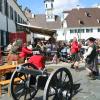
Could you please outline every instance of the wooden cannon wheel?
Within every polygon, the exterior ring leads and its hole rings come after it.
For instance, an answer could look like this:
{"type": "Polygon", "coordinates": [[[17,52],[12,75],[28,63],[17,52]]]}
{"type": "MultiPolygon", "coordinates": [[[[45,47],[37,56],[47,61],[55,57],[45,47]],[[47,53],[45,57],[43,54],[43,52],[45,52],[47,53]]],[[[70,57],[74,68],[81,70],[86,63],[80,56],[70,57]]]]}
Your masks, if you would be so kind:
{"type": "Polygon", "coordinates": [[[44,89],[44,93],[43,100],[71,100],[72,94],[73,81],[72,76],[70,72],[67,68],[60,68],[56,70],[51,73],[47,81],[44,89]]]}
{"type": "MultiPolygon", "coordinates": [[[[19,72],[16,70],[15,70],[11,78],[10,87],[10,91],[11,95],[14,100],[31,100],[36,94],[38,90],[36,85],[35,82],[36,81],[34,76],[32,81],[34,82],[32,84],[31,80],[30,82],[31,76],[30,74],[26,74],[19,72]]],[[[22,67],[24,67],[27,68],[25,67],[30,68],[34,68],[34,65],[33,64],[25,63],[27,64],[23,64],[22,67]]]]}

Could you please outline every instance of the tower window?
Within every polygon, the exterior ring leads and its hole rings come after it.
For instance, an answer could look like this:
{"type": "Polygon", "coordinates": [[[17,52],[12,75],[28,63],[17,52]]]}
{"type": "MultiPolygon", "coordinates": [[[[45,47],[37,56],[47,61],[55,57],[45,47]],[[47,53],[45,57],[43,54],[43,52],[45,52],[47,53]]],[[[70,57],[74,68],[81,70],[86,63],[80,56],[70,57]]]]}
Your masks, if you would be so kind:
{"type": "Polygon", "coordinates": [[[47,9],[47,5],[46,3],[46,7],[47,9]]]}
{"type": "Polygon", "coordinates": [[[53,3],[51,3],[51,7],[53,8],[53,3]]]}

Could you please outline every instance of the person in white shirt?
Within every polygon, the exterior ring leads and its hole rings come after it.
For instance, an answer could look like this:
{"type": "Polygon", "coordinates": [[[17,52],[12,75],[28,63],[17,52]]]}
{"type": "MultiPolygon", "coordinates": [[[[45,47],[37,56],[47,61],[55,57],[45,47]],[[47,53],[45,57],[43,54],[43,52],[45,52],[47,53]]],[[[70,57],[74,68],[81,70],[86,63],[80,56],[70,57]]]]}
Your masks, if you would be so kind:
{"type": "Polygon", "coordinates": [[[97,55],[95,41],[96,39],[92,37],[91,37],[87,40],[88,42],[88,47],[87,52],[83,55],[86,62],[86,70],[87,70],[89,74],[88,75],[91,79],[95,79],[96,78],[94,77],[99,75],[99,73],[97,65],[97,55]]]}
{"type": "Polygon", "coordinates": [[[29,40],[27,47],[28,49],[33,50],[33,48],[31,42],[29,40]]]}
{"type": "Polygon", "coordinates": [[[11,43],[7,46],[6,50],[9,51],[10,51],[12,47],[12,43],[11,43]]]}

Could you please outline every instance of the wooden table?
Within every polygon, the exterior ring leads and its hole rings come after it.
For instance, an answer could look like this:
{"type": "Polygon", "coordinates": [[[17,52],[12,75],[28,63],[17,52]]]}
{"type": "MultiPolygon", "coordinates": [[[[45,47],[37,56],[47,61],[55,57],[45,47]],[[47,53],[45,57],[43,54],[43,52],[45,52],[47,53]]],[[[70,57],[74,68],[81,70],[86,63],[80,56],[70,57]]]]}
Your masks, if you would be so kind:
{"type": "Polygon", "coordinates": [[[15,69],[17,65],[14,65],[7,64],[0,66],[0,75],[3,71],[5,73],[12,70],[13,69],[15,69]]]}
{"type": "MultiPolygon", "coordinates": [[[[10,79],[8,80],[2,79],[2,76],[6,74],[6,73],[13,72],[15,70],[16,66],[17,66],[19,65],[14,65],[7,64],[0,66],[0,78],[1,76],[0,83],[0,97],[2,93],[2,86],[7,85],[10,83],[10,79]]],[[[9,89],[9,85],[8,88],[8,96],[10,94],[9,89]]]]}
{"type": "Polygon", "coordinates": [[[6,64],[1,66],[0,67],[0,76],[1,76],[9,72],[13,72],[16,68],[16,67],[20,65],[21,64],[16,65],[6,64]]]}

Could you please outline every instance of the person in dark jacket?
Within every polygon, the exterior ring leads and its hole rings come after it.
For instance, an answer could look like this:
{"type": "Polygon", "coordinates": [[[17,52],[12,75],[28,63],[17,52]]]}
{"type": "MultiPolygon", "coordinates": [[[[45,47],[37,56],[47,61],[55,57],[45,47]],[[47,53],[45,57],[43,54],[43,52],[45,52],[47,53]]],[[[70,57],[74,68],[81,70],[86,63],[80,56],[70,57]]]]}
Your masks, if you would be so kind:
{"type": "Polygon", "coordinates": [[[99,71],[97,65],[97,55],[95,41],[96,39],[92,37],[91,37],[87,39],[88,45],[89,46],[87,52],[83,55],[86,62],[86,70],[87,70],[89,74],[87,75],[91,78],[94,79],[97,77],[94,77],[99,75],[99,71]]]}

